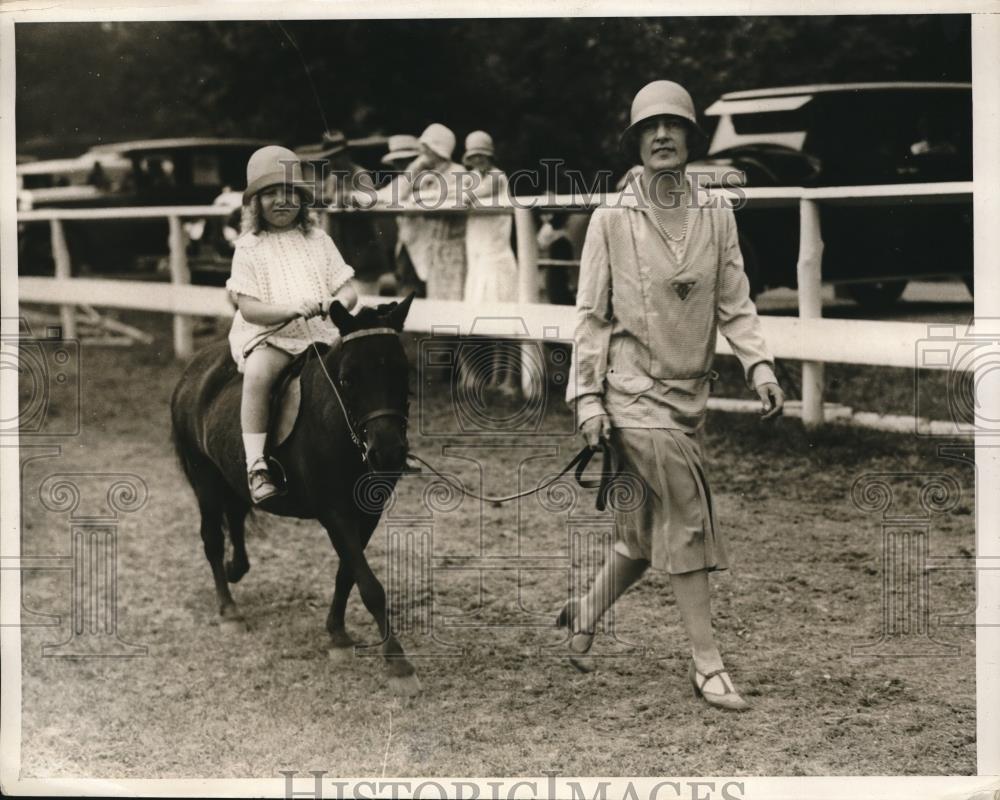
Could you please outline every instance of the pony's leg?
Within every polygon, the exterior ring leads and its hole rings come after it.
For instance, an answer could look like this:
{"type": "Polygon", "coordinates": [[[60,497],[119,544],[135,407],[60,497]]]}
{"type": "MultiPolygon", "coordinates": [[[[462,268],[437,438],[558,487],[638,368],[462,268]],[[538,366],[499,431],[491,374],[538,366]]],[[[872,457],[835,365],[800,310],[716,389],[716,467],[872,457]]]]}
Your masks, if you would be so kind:
{"type": "Polygon", "coordinates": [[[331,639],[331,649],[329,653],[331,659],[340,661],[346,660],[353,655],[353,648],[356,643],[347,631],[345,621],[345,614],[349,595],[355,583],[353,570],[341,559],[336,576],[334,593],[326,623],[326,627],[331,639]]]}
{"type": "Polygon", "coordinates": [[[232,558],[225,561],[225,572],[228,583],[237,583],[251,569],[245,545],[245,520],[249,509],[235,498],[230,500],[226,507],[226,516],[232,548],[232,558]]]}
{"type": "Polygon", "coordinates": [[[221,615],[224,619],[241,620],[240,615],[229,589],[224,568],[225,541],[222,523],[223,517],[223,510],[216,502],[200,502],[201,526],[200,531],[206,556],[211,568],[221,615]]]}
{"type": "Polygon", "coordinates": [[[385,591],[370,567],[365,556],[362,539],[355,526],[344,525],[340,519],[327,517],[321,520],[341,561],[352,571],[364,604],[377,623],[382,640],[382,651],[394,690],[402,694],[413,695],[419,691],[419,682],[416,678],[414,666],[406,659],[404,651],[390,627],[387,612],[385,591]]]}
{"type": "MultiPolygon", "coordinates": [[[[332,649],[330,653],[331,658],[339,660],[345,655],[350,656],[356,642],[346,630],[345,615],[349,596],[355,584],[354,573],[342,558],[339,564],[335,582],[335,588],[326,624],[327,630],[331,638],[332,649]]],[[[367,532],[362,531],[362,549],[366,548],[371,537],[378,524],[378,517],[373,517],[366,524],[362,523],[367,532]]]]}

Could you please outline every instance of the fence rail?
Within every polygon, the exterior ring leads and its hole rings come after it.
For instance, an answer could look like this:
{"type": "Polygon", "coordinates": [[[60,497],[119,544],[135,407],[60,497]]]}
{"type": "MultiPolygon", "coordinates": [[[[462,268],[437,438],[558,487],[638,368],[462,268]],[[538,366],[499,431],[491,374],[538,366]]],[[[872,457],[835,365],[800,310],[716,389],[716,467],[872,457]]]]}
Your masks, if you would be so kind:
{"type": "MultiPolygon", "coordinates": [[[[229,317],[233,312],[223,289],[191,286],[182,219],[227,216],[233,209],[218,205],[88,209],[45,208],[18,212],[18,222],[49,221],[56,272],[55,278],[20,277],[19,301],[60,304],[65,336],[75,337],[74,304],[159,311],[174,314],[174,346],[177,357],[190,357],[193,347],[191,316],[229,317]],[[63,220],[116,220],[164,218],[169,222],[170,285],[72,277],[72,266],[62,227],[63,220]]],[[[800,212],[800,245],[797,265],[799,318],[761,316],[763,328],[775,357],[803,361],[802,416],[807,427],[823,423],[823,366],[827,362],[910,368],[936,368],[917,361],[919,343],[927,336],[927,326],[919,323],[823,319],[821,297],[822,239],[819,204],[954,203],[972,200],[972,182],[903,185],[806,188],[798,187],[699,190],[725,201],[753,206],[798,205],[800,212]]],[[[570,340],[575,326],[575,312],[571,307],[539,304],[539,258],[533,209],[589,209],[614,202],[614,194],[580,192],[572,194],[517,197],[482,207],[468,205],[451,208],[430,208],[417,203],[370,208],[324,209],[330,214],[383,213],[398,215],[437,213],[513,213],[519,274],[517,303],[491,305],[431,300],[416,300],[407,321],[407,331],[434,332],[446,320],[448,329],[461,335],[518,336],[539,340],[570,340]]],[[[526,391],[535,391],[529,370],[521,370],[526,391]]],[[[720,336],[716,352],[732,354],[727,342],[720,336]]],[[[363,302],[376,303],[385,298],[362,298],[363,302]]]]}

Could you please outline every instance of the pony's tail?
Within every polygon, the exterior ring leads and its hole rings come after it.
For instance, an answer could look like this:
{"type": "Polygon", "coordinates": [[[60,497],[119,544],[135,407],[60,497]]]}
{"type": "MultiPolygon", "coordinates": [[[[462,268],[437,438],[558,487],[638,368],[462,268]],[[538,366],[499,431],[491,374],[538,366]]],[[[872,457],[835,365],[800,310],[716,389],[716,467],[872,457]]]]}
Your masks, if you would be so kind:
{"type": "Polygon", "coordinates": [[[193,486],[193,468],[188,455],[192,452],[192,447],[184,442],[182,435],[182,425],[177,416],[177,397],[180,387],[179,383],[173,391],[170,404],[171,414],[171,443],[181,469],[189,483],[193,486]]]}

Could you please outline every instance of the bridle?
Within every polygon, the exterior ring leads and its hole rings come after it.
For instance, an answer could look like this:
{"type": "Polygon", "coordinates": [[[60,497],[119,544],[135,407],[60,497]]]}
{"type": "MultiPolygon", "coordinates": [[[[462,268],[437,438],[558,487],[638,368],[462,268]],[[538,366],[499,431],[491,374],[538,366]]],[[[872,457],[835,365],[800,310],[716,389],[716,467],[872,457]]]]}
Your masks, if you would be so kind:
{"type": "MultiPolygon", "coordinates": [[[[408,409],[380,408],[367,413],[359,419],[355,419],[344,402],[336,380],[332,377],[326,367],[324,360],[315,343],[310,342],[321,369],[337,400],[347,424],[349,436],[359,451],[362,460],[370,472],[372,468],[368,458],[368,449],[363,438],[368,425],[374,420],[384,418],[394,418],[400,421],[405,435],[408,423],[408,409]]],[[[342,336],[339,341],[340,346],[352,340],[374,335],[388,335],[397,336],[397,331],[389,327],[379,327],[359,330],[342,336]]]]}

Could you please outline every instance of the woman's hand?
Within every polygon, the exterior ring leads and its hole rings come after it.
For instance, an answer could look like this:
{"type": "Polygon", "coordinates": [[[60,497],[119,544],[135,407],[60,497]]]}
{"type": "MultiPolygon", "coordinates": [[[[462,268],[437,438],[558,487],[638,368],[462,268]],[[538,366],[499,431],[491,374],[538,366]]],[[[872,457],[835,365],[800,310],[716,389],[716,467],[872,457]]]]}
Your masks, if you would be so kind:
{"type": "Polygon", "coordinates": [[[781,414],[783,409],[784,401],[784,394],[780,387],[777,383],[769,382],[757,386],[757,392],[762,404],[762,420],[769,420],[781,414]]]}
{"type": "Polygon", "coordinates": [[[581,427],[581,433],[586,441],[587,445],[592,449],[596,449],[600,447],[602,441],[609,442],[611,430],[610,418],[607,414],[603,414],[591,418],[585,421],[581,427]]]}

